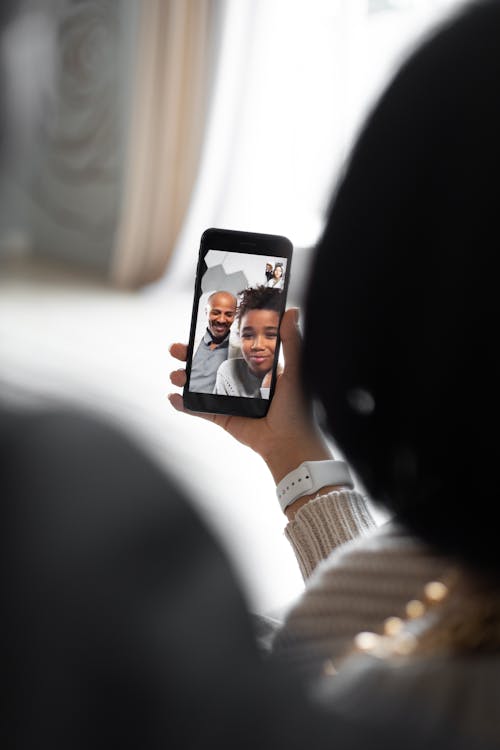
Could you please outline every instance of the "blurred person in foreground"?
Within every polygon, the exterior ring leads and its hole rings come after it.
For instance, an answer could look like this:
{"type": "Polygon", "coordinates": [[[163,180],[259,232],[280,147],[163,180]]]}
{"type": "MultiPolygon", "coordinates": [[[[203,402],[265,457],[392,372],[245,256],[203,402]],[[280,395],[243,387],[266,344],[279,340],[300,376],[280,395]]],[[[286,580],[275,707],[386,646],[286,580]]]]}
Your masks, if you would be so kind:
{"type": "MultiPolygon", "coordinates": [[[[500,2],[473,2],[434,31],[405,62],[376,105],[360,135],[335,194],[323,235],[315,251],[306,297],[303,353],[293,311],[286,312],[281,326],[285,363],[267,418],[253,421],[215,416],[209,417],[262,456],[277,482],[278,495],[289,522],[286,530],[307,581],[305,593],[276,636],[273,653],[303,660],[317,679],[321,669],[337,674],[320,681],[324,701],[363,725],[368,715],[377,715],[381,726],[406,721],[410,741],[426,726],[433,736],[451,737],[458,732],[471,747],[487,742],[500,747],[500,554],[494,517],[498,503],[497,432],[500,418],[498,333],[500,300],[497,287],[498,203],[500,164],[500,2]],[[323,423],[370,497],[393,516],[390,522],[376,529],[362,493],[356,491],[344,464],[333,459],[311,415],[311,404],[318,402],[323,423]]],[[[179,359],[185,358],[185,347],[175,343],[170,352],[179,359]]],[[[182,398],[174,393],[171,404],[182,410],[182,398]]],[[[176,371],[172,382],[182,386],[184,378],[176,371]]]]}

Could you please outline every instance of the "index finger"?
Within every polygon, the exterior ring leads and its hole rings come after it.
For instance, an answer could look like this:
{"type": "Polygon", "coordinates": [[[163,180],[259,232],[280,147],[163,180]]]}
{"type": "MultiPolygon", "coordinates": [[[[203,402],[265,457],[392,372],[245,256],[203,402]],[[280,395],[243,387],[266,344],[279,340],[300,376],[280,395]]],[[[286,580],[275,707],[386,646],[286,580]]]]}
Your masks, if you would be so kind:
{"type": "Polygon", "coordinates": [[[187,358],[187,346],[182,343],[177,342],[170,345],[169,350],[170,354],[175,358],[181,361],[185,362],[187,358]]]}

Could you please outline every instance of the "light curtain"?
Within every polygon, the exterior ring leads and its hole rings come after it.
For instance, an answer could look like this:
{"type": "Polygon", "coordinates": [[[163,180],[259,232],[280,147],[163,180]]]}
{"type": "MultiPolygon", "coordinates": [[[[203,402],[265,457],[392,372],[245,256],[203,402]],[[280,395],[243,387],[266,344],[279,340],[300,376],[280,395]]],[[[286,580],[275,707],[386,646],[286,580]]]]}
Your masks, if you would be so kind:
{"type": "Polygon", "coordinates": [[[191,288],[201,232],[211,226],[288,235],[295,248],[290,294],[298,293],[307,274],[310,250],[320,236],[331,197],[362,121],[398,64],[418,38],[442,15],[465,0],[402,0],[395,2],[372,0],[229,0],[221,27],[219,58],[202,158],[194,196],[176,247],[176,253],[164,283],[191,288]]]}
{"type": "Polygon", "coordinates": [[[129,138],[126,175],[120,222],[117,230],[115,251],[111,271],[112,283],[123,288],[137,288],[160,278],[165,272],[187,209],[198,166],[205,120],[214,28],[215,0],[143,0],[140,5],[140,18],[137,71],[132,104],[133,111],[129,138]]]}

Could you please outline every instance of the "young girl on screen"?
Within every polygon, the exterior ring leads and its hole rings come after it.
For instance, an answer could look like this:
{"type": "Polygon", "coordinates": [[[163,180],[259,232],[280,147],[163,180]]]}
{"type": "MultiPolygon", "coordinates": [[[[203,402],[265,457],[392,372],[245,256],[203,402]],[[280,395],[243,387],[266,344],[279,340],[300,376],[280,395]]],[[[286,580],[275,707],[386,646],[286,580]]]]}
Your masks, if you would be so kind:
{"type": "Polygon", "coordinates": [[[224,395],[254,398],[268,398],[277,341],[282,300],[281,292],[277,289],[260,285],[253,288],[248,288],[240,293],[240,301],[237,313],[238,328],[241,344],[241,357],[225,360],[218,369],[214,393],[224,395]]]}

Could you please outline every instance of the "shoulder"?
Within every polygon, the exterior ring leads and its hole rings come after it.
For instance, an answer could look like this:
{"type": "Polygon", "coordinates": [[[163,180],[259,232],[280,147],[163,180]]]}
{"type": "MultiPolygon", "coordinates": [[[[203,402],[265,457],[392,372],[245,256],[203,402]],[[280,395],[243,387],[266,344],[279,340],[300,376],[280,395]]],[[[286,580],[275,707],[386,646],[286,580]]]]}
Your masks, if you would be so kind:
{"type": "Polygon", "coordinates": [[[423,546],[390,521],[383,525],[366,532],[364,536],[343,543],[331,551],[329,555],[314,568],[302,595],[288,611],[282,628],[276,637],[275,648],[297,662],[303,663],[305,670],[312,674],[327,657],[336,662],[351,646],[352,640],[359,631],[368,630],[377,632],[385,619],[390,616],[404,616],[407,601],[418,596],[426,582],[443,573],[444,561],[435,557],[423,546]]]}
{"type": "Polygon", "coordinates": [[[23,462],[29,469],[23,481],[14,481],[12,486],[22,491],[24,486],[37,483],[40,493],[46,492],[53,499],[58,492],[66,496],[66,503],[80,500],[88,492],[87,507],[99,493],[105,494],[109,503],[121,493],[131,494],[143,486],[160,492],[168,478],[148,451],[144,450],[132,434],[118,427],[110,420],[85,413],[75,408],[56,407],[51,409],[9,415],[8,419],[3,419],[0,434],[3,458],[9,457],[9,472],[15,472],[23,462]]]}
{"type": "Polygon", "coordinates": [[[464,657],[452,657],[436,654],[429,657],[382,659],[364,655],[353,656],[346,660],[335,677],[323,683],[320,693],[327,704],[333,702],[345,714],[358,721],[371,720],[379,715],[381,721],[391,722],[402,716],[406,717],[413,731],[447,732],[452,730],[472,739],[497,740],[500,735],[497,698],[500,687],[500,658],[496,655],[479,655],[464,657]]]}
{"type": "Polygon", "coordinates": [[[197,351],[203,348],[203,345],[207,346],[209,345],[211,341],[211,337],[209,335],[207,331],[205,331],[197,340],[195,343],[195,350],[197,351]]]}
{"type": "Polygon", "coordinates": [[[217,370],[217,378],[230,377],[233,368],[232,364],[232,360],[227,359],[222,362],[219,366],[217,370]]]}
{"type": "MultiPolygon", "coordinates": [[[[129,439],[110,425],[76,413],[8,414],[0,409],[0,444],[2,452],[2,486],[3,576],[1,583],[3,640],[15,658],[2,660],[2,679],[11,689],[13,713],[41,729],[39,746],[49,746],[49,728],[58,725],[57,747],[75,747],[75,727],[69,719],[78,714],[80,735],[91,740],[113,732],[117,747],[130,745],[127,726],[140,726],[145,716],[138,691],[148,690],[148,727],[153,729],[148,748],[162,735],[164,747],[199,746],[197,730],[191,737],[184,718],[192,712],[206,728],[214,724],[214,707],[206,701],[207,689],[225,698],[219,701],[223,707],[232,694],[228,675],[246,673],[256,650],[244,600],[224,550],[181,492],[159,472],[129,439]],[[119,733],[117,723],[101,706],[122,706],[125,693],[131,712],[119,733]],[[23,672],[30,676],[30,701],[26,701],[18,680],[23,672]],[[131,654],[145,654],[140,672],[131,654]],[[164,696],[174,710],[165,718],[164,696]],[[32,616],[39,611],[43,591],[43,616],[32,616]],[[186,674],[198,674],[197,681],[186,679],[186,674]]],[[[1,725],[6,747],[17,747],[23,733],[9,720],[1,725]]]]}
{"type": "Polygon", "coordinates": [[[215,392],[221,394],[236,396],[242,395],[241,390],[244,378],[243,378],[241,366],[244,361],[239,358],[233,358],[224,361],[217,369],[215,392]]]}
{"type": "Polygon", "coordinates": [[[365,581],[366,589],[385,589],[386,593],[392,588],[410,593],[413,587],[417,593],[419,587],[442,572],[444,565],[443,559],[432,553],[429,548],[391,520],[365,534],[346,543],[333,550],[329,556],[318,565],[311,577],[311,586],[325,586],[333,576],[338,584],[340,575],[360,577],[369,576],[365,581]]]}
{"type": "Polygon", "coordinates": [[[244,368],[244,360],[240,357],[236,358],[227,359],[219,366],[218,371],[218,376],[229,377],[239,376],[244,368]]]}

